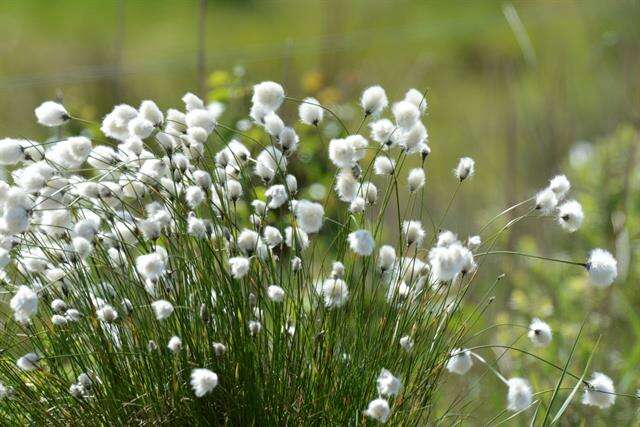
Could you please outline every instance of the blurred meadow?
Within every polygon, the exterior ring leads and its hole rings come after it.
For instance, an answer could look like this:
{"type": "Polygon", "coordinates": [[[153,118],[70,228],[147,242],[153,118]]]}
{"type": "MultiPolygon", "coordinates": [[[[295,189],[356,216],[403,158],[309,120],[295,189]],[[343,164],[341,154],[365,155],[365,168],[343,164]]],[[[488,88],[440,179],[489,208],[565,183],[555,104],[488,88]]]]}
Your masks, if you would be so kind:
{"type": "MultiPolygon", "coordinates": [[[[476,159],[477,174],[455,201],[443,227],[457,231],[462,239],[476,231],[502,208],[530,198],[554,174],[564,172],[573,183],[573,196],[585,206],[585,225],[573,235],[561,235],[558,226],[541,227],[539,221],[524,222],[497,242],[496,249],[519,250],[570,259],[586,259],[586,247],[610,247],[619,261],[620,279],[605,291],[590,289],[582,272],[523,259],[488,258],[495,268],[483,270],[469,298],[478,298],[490,291],[496,296],[476,330],[483,333],[465,345],[512,344],[527,339],[523,330],[499,327],[505,322],[526,325],[533,316],[548,320],[556,335],[553,344],[537,353],[563,366],[583,320],[587,320],[569,367],[580,375],[598,340],[590,369],[610,373],[620,392],[634,394],[640,387],[640,215],[640,1],[371,1],[363,0],[291,1],[207,0],[203,14],[200,1],[87,0],[61,1],[4,0],[0,8],[0,58],[0,135],[43,140],[50,136],[34,122],[33,108],[46,99],[58,98],[81,118],[98,121],[117,103],[139,104],[142,99],[153,99],[164,109],[177,105],[184,92],[191,91],[229,105],[220,122],[233,125],[247,116],[251,84],[264,80],[280,81],[293,98],[313,96],[346,117],[360,113],[340,103],[357,98],[365,87],[380,83],[392,100],[401,99],[409,86],[428,91],[429,111],[426,121],[432,153],[427,165],[427,209],[439,218],[457,185],[450,172],[461,154],[476,159]],[[496,275],[509,272],[494,290],[489,288],[496,275]],[[201,17],[204,21],[204,39],[199,32],[201,17]]],[[[487,392],[500,384],[488,374],[479,381],[449,376],[439,403],[444,406],[461,393],[469,402],[463,409],[472,425],[502,413],[504,394],[487,392]]],[[[604,412],[573,404],[565,413],[565,425],[628,425],[638,422],[638,400],[619,398],[614,408],[604,412]]],[[[501,372],[529,377],[535,390],[544,390],[558,373],[521,354],[496,352],[501,372]]],[[[302,184],[331,181],[324,146],[315,138],[307,145],[301,132],[302,184]]],[[[282,117],[294,121],[298,105],[285,103],[282,117]]]]}

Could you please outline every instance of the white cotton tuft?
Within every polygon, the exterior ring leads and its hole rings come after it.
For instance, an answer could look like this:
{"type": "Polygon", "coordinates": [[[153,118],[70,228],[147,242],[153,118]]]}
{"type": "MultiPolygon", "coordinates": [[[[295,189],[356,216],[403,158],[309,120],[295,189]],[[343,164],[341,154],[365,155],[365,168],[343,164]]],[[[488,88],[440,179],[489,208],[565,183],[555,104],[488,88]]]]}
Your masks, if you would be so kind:
{"type": "Polygon", "coordinates": [[[302,250],[306,249],[309,245],[309,240],[308,236],[306,232],[299,228],[287,227],[285,230],[285,242],[288,247],[293,248],[295,245],[296,250],[302,250]]]}
{"type": "Polygon", "coordinates": [[[185,192],[185,199],[190,208],[194,209],[200,205],[204,201],[205,197],[205,193],[200,186],[188,186],[185,192]]]}
{"type": "Polygon", "coordinates": [[[344,277],[345,269],[345,267],[343,263],[339,261],[334,261],[332,264],[331,277],[335,279],[340,277],[340,279],[344,277]]]}
{"type": "Polygon", "coordinates": [[[411,352],[414,346],[414,342],[412,338],[408,336],[404,336],[400,338],[399,343],[401,347],[404,350],[408,353],[411,352]]]}
{"type": "Polygon", "coordinates": [[[248,229],[243,229],[238,236],[236,242],[238,247],[244,254],[249,255],[253,254],[256,250],[257,247],[260,240],[260,236],[256,231],[248,229]]]}
{"type": "Polygon", "coordinates": [[[346,202],[352,202],[357,195],[359,185],[358,182],[351,171],[347,169],[342,169],[339,173],[336,180],[335,190],[340,200],[346,202]]]}
{"type": "Polygon", "coordinates": [[[163,300],[158,300],[151,303],[153,309],[157,320],[164,320],[171,316],[174,310],[173,305],[169,301],[163,300]]]}
{"type": "Polygon", "coordinates": [[[345,139],[332,139],[329,144],[329,157],[336,167],[341,168],[349,168],[354,167],[356,160],[355,146],[345,139]]]}
{"type": "Polygon", "coordinates": [[[399,146],[409,155],[413,154],[420,153],[424,146],[426,146],[426,142],[428,138],[428,133],[425,126],[421,122],[417,122],[410,129],[402,131],[397,137],[399,146]]]}
{"type": "Polygon", "coordinates": [[[353,149],[353,161],[356,162],[363,159],[366,154],[366,149],[368,146],[368,141],[362,136],[357,134],[355,135],[350,135],[345,138],[345,142],[351,145],[353,149]]]}
{"type": "Polygon", "coordinates": [[[373,251],[375,247],[375,242],[373,237],[369,231],[365,230],[358,230],[353,232],[348,235],[348,240],[351,250],[357,254],[361,256],[369,256],[373,251]]]}
{"type": "Polygon", "coordinates": [[[153,100],[144,100],[141,104],[138,111],[140,116],[145,119],[151,122],[154,126],[158,127],[161,126],[164,120],[164,116],[162,112],[153,100]]]}
{"type": "Polygon", "coordinates": [[[548,188],[536,193],[535,204],[535,208],[540,211],[543,215],[547,215],[551,214],[558,204],[558,200],[555,192],[548,188]]]}
{"type": "Polygon", "coordinates": [[[278,138],[278,142],[283,152],[289,155],[297,150],[299,142],[299,137],[293,128],[289,127],[285,127],[279,134],[278,138]]]}
{"type": "Polygon", "coordinates": [[[63,315],[54,314],[51,318],[51,323],[56,326],[62,327],[67,325],[68,321],[66,317],[62,316],[63,315]]]}
{"type": "Polygon", "coordinates": [[[254,169],[254,173],[264,181],[268,183],[274,178],[276,174],[286,174],[287,162],[286,158],[280,150],[272,146],[269,146],[261,151],[256,160],[254,169]]]}
{"type": "Polygon", "coordinates": [[[281,118],[274,112],[270,112],[270,113],[266,115],[263,119],[265,129],[267,133],[273,137],[279,137],[280,133],[284,130],[285,126],[281,118]]]}
{"type": "Polygon", "coordinates": [[[229,263],[231,267],[231,271],[232,275],[235,279],[240,279],[244,277],[248,273],[250,265],[249,259],[244,257],[233,257],[229,259],[229,263]]]}
{"type": "Polygon", "coordinates": [[[378,393],[382,396],[396,396],[402,388],[402,382],[389,371],[383,368],[377,379],[377,387],[378,393]]]}
{"type": "Polygon", "coordinates": [[[366,204],[367,206],[366,200],[362,197],[357,197],[353,199],[354,200],[350,203],[349,210],[350,212],[358,214],[364,212],[366,209],[366,204]]]}
{"type": "Polygon", "coordinates": [[[196,397],[202,397],[213,390],[218,384],[218,378],[217,374],[207,369],[202,368],[192,369],[190,383],[196,397]]]}
{"type": "Polygon", "coordinates": [[[65,302],[63,300],[59,299],[54,299],[51,303],[51,309],[55,312],[60,313],[65,312],[67,307],[65,302]]]}
{"type": "Polygon", "coordinates": [[[507,409],[514,412],[518,412],[523,410],[530,406],[532,402],[533,394],[532,390],[529,384],[525,379],[519,378],[512,378],[507,381],[508,389],[507,399],[508,401],[507,409]]]}
{"type": "Polygon", "coordinates": [[[35,113],[38,123],[48,127],[54,127],[62,125],[70,119],[70,116],[64,106],[59,103],[51,101],[45,101],[35,109],[35,113]]]}
{"type": "Polygon", "coordinates": [[[271,81],[267,81],[254,85],[253,90],[252,103],[255,105],[260,105],[270,111],[274,111],[278,109],[284,100],[285,95],[283,87],[279,84],[271,81]]]}
{"type": "Polygon", "coordinates": [[[449,372],[457,374],[462,375],[466,374],[473,365],[472,355],[470,351],[466,349],[454,349],[451,353],[447,363],[446,368],[449,372]]]}
{"type": "Polygon", "coordinates": [[[552,331],[549,325],[538,318],[534,318],[529,326],[528,335],[529,338],[535,346],[542,347],[546,347],[551,343],[552,339],[552,331]]]}
{"type": "Polygon", "coordinates": [[[40,368],[39,364],[41,357],[35,353],[31,352],[19,358],[16,363],[17,367],[24,371],[32,371],[36,370],[40,368]]]}
{"type": "Polygon", "coordinates": [[[455,176],[457,177],[459,181],[462,181],[473,176],[475,171],[475,163],[473,159],[468,157],[464,157],[459,160],[459,162],[454,172],[455,176]]]}
{"type": "Polygon", "coordinates": [[[172,336],[169,341],[167,347],[172,353],[176,353],[181,350],[182,346],[182,340],[177,336],[172,336]]]}
{"type": "Polygon", "coordinates": [[[184,102],[186,111],[189,112],[195,110],[201,109],[205,109],[205,105],[201,98],[190,92],[188,92],[180,99],[184,102]]]}
{"type": "Polygon", "coordinates": [[[424,171],[422,168],[414,168],[409,172],[407,180],[408,186],[409,191],[412,192],[416,191],[420,189],[425,185],[426,179],[424,171]]]}
{"type": "Polygon", "coordinates": [[[205,130],[208,135],[214,130],[216,125],[216,121],[215,117],[213,113],[205,109],[195,109],[188,112],[185,118],[186,125],[189,127],[196,127],[201,128],[205,130]]]}
{"type": "Polygon", "coordinates": [[[376,85],[368,88],[363,92],[360,103],[365,112],[365,115],[379,115],[388,105],[388,101],[385,90],[380,86],[376,85]]]}
{"type": "Polygon", "coordinates": [[[295,215],[298,225],[305,233],[310,234],[316,233],[322,228],[324,213],[324,209],[321,204],[305,200],[300,200],[295,205],[295,215]]]}
{"type": "Polygon", "coordinates": [[[403,235],[407,246],[410,246],[415,243],[418,247],[422,245],[424,238],[426,234],[422,226],[421,221],[413,220],[403,221],[402,227],[403,235]]]}
{"type": "Polygon", "coordinates": [[[32,317],[38,312],[38,295],[29,287],[21,285],[10,301],[10,307],[13,311],[15,320],[22,323],[29,322],[32,317]]]}
{"type": "Polygon", "coordinates": [[[263,237],[267,244],[272,248],[280,244],[283,240],[281,232],[276,228],[272,226],[265,226],[263,233],[263,237]]]}
{"type": "Polygon", "coordinates": [[[129,122],[135,118],[138,114],[137,110],[130,106],[125,104],[121,104],[114,107],[114,108],[103,120],[101,130],[106,136],[122,141],[126,141],[130,135],[128,128],[129,122]]]}
{"type": "Polygon", "coordinates": [[[553,191],[556,196],[558,200],[562,200],[570,190],[571,186],[570,182],[565,175],[558,175],[551,179],[548,188],[553,191]]]}
{"type": "Polygon", "coordinates": [[[109,304],[104,305],[95,312],[99,320],[103,322],[110,323],[114,322],[118,318],[118,314],[116,310],[109,304]]]}
{"type": "Polygon", "coordinates": [[[154,130],[154,124],[150,121],[140,116],[138,116],[133,119],[129,121],[127,126],[130,135],[143,139],[147,138],[151,135],[154,130]]]}
{"type": "Polygon", "coordinates": [[[261,332],[262,328],[262,324],[258,321],[256,321],[252,320],[248,322],[248,328],[251,335],[254,336],[258,335],[261,332]]]}
{"type": "Polygon", "coordinates": [[[582,207],[580,203],[574,200],[570,200],[560,205],[558,212],[558,221],[562,228],[569,232],[574,232],[580,228],[584,220],[584,215],[582,207]]]}
{"type": "Polygon", "coordinates": [[[19,140],[15,139],[8,138],[0,139],[0,165],[13,165],[18,163],[24,160],[24,151],[21,144],[19,140]]]}
{"type": "Polygon", "coordinates": [[[378,267],[384,272],[390,269],[394,265],[396,258],[396,253],[395,248],[389,245],[384,245],[379,248],[378,263],[378,267]]]}
{"type": "Polygon", "coordinates": [[[212,345],[215,355],[218,357],[220,357],[224,355],[225,354],[227,349],[225,345],[221,343],[216,342],[212,345]]]}
{"type": "Polygon", "coordinates": [[[388,148],[393,145],[395,141],[393,137],[396,132],[396,127],[390,120],[386,119],[381,119],[371,123],[369,126],[371,130],[370,135],[371,135],[371,139],[388,148]]]}
{"type": "Polygon", "coordinates": [[[420,112],[416,106],[412,103],[407,101],[401,101],[393,104],[392,110],[396,123],[399,127],[405,130],[410,130],[418,121],[420,116],[420,112]]]}
{"type": "Polygon", "coordinates": [[[339,308],[347,303],[349,296],[349,291],[346,283],[344,280],[336,278],[325,279],[321,286],[321,293],[324,302],[324,306],[328,308],[339,308]]]}
{"type": "Polygon", "coordinates": [[[165,273],[165,259],[160,253],[156,252],[139,256],[136,259],[136,268],[139,274],[145,279],[156,280],[165,273]]]}
{"type": "Polygon", "coordinates": [[[424,113],[428,107],[427,99],[425,95],[418,90],[413,88],[408,90],[405,96],[404,101],[409,102],[416,106],[420,111],[422,113],[424,113]]]}
{"type": "Polygon", "coordinates": [[[475,236],[470,236],[467,241],[467,247],[471,250],[473,250],[479,247],[482,243],[481,237],[478,235],[473,235],[475,236]]]}
{"type": "Polygon", "coordinates": [[[288,199],[288,194],[285,186],[280,184],[276,184],[268,188],[265,192],[265,197],[267,197],[268,202],[267,207],[270,209],[277,209],[283,205],[288,199]]]}
{"type": "Polygon", "coordinates": [[[587,383],[589,384],[585,389],[582,401],[583,404],[590,406],[595,406],[601,409],[605,409],[613,405],[616,399],[614,384],[610,377],[602,373],[595,372],[587,383]]]}
{"type": "Polygon", "coordinates": [[[617,276],[617,261],[608,251],[601,249],[595,249],[591,251],[586,267],[589,273],[589,276],[591,283],[598,287],[608,287],[614,281],[617,276]]]}
{"type": "Polygon", "coordinates": [[[267,294],[270,300],[276,302],[281,302],[284,300],[285,296],[285,292],[281,287],[274,285],[272,285],[267,288],[267,294]]]}
{"type": "Polygon", "coordinates": [[[385,156],[379,156],[375,158],[374,166],[374,170],[377,175],[392,175],[394,171],[395,166],[395,162],[391,159],[385,156]]]}
{"type": "Polygon", "coordinates": [[[299,107],[299,115],[301,122],[309,125],[318,126],[323,119],[324,110],[321,106],[320,102],[316,99],[311,97],[307,97],[302,102],[299,107]]]}
{"type": "Polygon", "coordinates": [[[367,408],[364,413],[368,417],[376,420],[385,424],[390,414],[390,408],[387,400],[380,398],[378,398],[373,400],[369,403],[367,408]]]}

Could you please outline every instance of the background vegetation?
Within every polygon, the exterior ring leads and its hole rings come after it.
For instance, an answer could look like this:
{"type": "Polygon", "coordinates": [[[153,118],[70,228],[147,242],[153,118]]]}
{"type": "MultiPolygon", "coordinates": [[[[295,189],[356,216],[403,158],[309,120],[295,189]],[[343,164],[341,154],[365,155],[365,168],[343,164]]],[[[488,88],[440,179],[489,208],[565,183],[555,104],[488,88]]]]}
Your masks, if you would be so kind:
{"type": "MultiPolygon", "coordinates": [[[[640,322],[638,289],[640,234],[639,114],[640,98],[640,3],[636,1],[419,2],[405,1],[207,1],[206,9],[205,57],[208,99],[230,102],[223,120],[235,123],[247,109],[246,89],[254,82],[266,79],[281,81],[292,97],[315,95],[321,102],[339,107],[342,101],[356,98],[364,87],[379,82],[395,100],[402,97],[406,87],[428,88],[430,145],[439,156],[428,166],[428,176],[445,177],[460,153],[476,158],[478,174],[456,201],[445,225],[463,235],[475,232],[495,211],[469,219],[470,208],[504,206],[526,199],[554,173],[564,171],[574,184],[573,195],[583,204],[588,219],[574,238],[556,237],[557,227],[523,223],[501,241],[500,247],[581,259],[587,247],[613,248],[621,266],[621,278],[606,292],[590,290],[579,272],[518,259],[491,259],[497,270],[509,272],[496,291],[496,300],[488,310],[481,327],[508,322],[526,324],[533,315],[546,319],[556,331],[554,344],[540,352],[545,358],[564,363],[585,314],[589,316],[572,365],[573,372],[580,373],[599,336],[603,337],[591,365],[613,377],[620,392],[634,393],[640,386],[640,322]]],[[[173,106],[186,90],[198,91],[198,1],[51,1],[3,1],[0,22],[4,35],[0,50],[0,135],[47,138],[44,129],[36,126],[31,110],[41,101],[58,96],[81,117],[98,120],[115,103],[138,105],[141,99],[154,99],[163,107],[173,106]]],[[[477,383],[449,377],[452,391],[464,387],[471,399],[465,410],[484,421],[501,412],[505,400],[494,379],[487,376],[477,383]]],[[[574,404],[567,412],[567,424],[626,424],[637,416],[637,401],[620,398],[612,410],[598,411],[574,404]]],[[[535,361],[507,353],[501,359],[501,371],[530,377],[536,390],[542,388],[535,381],[558,377],[535,361]]],[[[326,165],[316,157],[326,149],[318,144],[304,146],[308,161],[304,172],[308,182],[329,181],[326,165]]],[[[454,179],[428,181],[428,206],[441,213],[455,185],[454,179]]],[[[509,343],[523,338],[511,329],[494,327],[476,339],[476,344],[509,343]]],[[[491,283],[487,275],[486,284],[470,296],[479,298],[491,283]]],[[[289,105],[290,119],[295,113],[295,105],[289,105]]]]}

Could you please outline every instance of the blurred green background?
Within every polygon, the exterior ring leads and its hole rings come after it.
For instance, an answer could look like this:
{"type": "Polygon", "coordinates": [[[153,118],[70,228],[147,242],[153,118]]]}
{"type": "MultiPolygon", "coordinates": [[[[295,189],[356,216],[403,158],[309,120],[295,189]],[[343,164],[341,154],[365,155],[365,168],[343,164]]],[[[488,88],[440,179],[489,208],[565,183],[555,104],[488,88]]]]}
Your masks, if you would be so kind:
{"type": "MultiPolygon", "coordinates": [[[[137,106],[142,99],[154,99],[162,107],[181,107],[180,97],[187,91],[202,92],[199,75],[206,75],[206,98],[230,103],[221,121],[232,123],[246,116],[249,84],[266,79],[282,82],[289,95],[297,98],[312,95],[348,116],[351,110],[340,105],[356,100],[365,86],[380,83],[392,100],[401,99],[408,88],[428,89],[429,113],[426,119],[433,154],[428,161],[428,204],[435,213],[441,212],[456,184],[449,173],[460,155],[475,157],[478,173],[455,202],[446,225],[466,237],[504,207],[528,198],[555,173],[565,172],[575,185],[571,195],[585,205],[586,225],[574,235],[566,235],[550,220],[527,221],[499,242],[499,247],[583,260],[592,246],[610,249],[620,261],[621,279],[608,291],[588,289],[582,273],[556,266],[511,259],[489,261],[506,275],[484,320],[485,326],[506,321],[527,324],[532,315],[546,319],[556,332],[555,344],[539,353],[563,365],[583,317],[588,323],[571,367],[580,374],[599,334],[603,337],[591,366],[612,376],[621,392],[634,393],[640,386],[640,297],[638,289],[640,234],[639,112],[640,104],[640,1],[377,1],[365,0],[289,1],[207,0],[204,9],[198,0],[76,0],[58,1],[4,0],[0,7],[0,135],[45,139],[47,130],[36,125],[32,109],[44,100],[59,97],[78,116],[98,120],[116,103],[125,102],[137,106]],[[204,44],[199,41],[199,21],[204,18],[204,44]],[[199,74],[198,55],[204,54],[204,74],[199,74]]],[[[621,398],[613,409],[602,413],[575,404],[567,413],[568,424],[626,424],[637,416],[637,401],[621,398]]],[[[505,374],[530,377],[537,391],[553,387],[558,374],[518,355],[511,353],[500,360],[505,374]]],[[[486,391],[500,386],[488,377],[476,388],[454,377],[453,387],[463,387],[471,398],[483,400],[478,419],[501,412],[505,395],[486,391]]],[[[476,340],[475,344],[514,341],[520,332],[497,327],[476,340]]],[[[305,184],[324,179],[325,168],[308,158],[305,184]]],[[[492,277],[482,274],[476,298],[483,294],[492,277]]],[[[295,104],[285,107],[284,118],[295,120],[295,104]]],[[[325,147],[310,147],[309,156],[325,147]]]]}

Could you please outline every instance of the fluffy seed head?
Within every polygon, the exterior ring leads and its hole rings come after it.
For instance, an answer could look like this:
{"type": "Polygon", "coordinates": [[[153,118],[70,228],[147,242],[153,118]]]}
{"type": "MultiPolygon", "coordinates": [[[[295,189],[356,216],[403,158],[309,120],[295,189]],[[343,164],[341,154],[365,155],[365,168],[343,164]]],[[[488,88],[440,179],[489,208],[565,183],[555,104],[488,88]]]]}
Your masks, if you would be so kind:
{"type": "Polygon", "coordinates": [[[155,314],[157,320],[164,320],[171,316],[174,310],[173,305],[169,301],[163,300],[157,300],[151,304],[155,314]]]}
{"type": "Polygon", "coordinates": [[[408,90],[405,96],[404,100],[413,104],[419,109],[422,114],[427,110],[428,106],[427,100],[425,94],[416,89],[412,88],[412,89],[408,90]]]}
{"type": "Polygon", "coordinates": [[[377,175],[392,175],[394,171],[395,163],[393,160],[385,156],[379,156],[375,158],[374,166],[374,170],[377,175]]]}
{"type": "Polygon", "coordinates": [[[378,115],[386,108],[388,104],[388,100],[386,94],[384,90],[381,86],[376,85],[368,88],[363,92],[360,103],[365,112],[365,115],[378,115]]]}
{"type": "Polygon", "coordinates": [[[461,181],[462,181],[473,176],[475,171],[475,163],[473,159],[468,157],[464,157],[459,160],[459,162],[454,172],[455,176],[461,181]]]}
{"type": "Polygon", "coordinates": [[[540,211],[544,215],[548,215],[553,212],[556,207],[558,203],[558,200],[555,192],[548,188],[547,188],[537,193],[535,201],[536,205],[535,204],[536,210],[540,211]]]}
{"type": "Polygon", "coordinates": [[[470,351],[465,349],[454,349],[451,353],[450,357],[447,363],[446,368],[449,372],[454,373],[459,375],[463,375],[467,373],[473,364],[472,356],[470,351]]]}
{"type": "Polygon", "coordinates": [[[396,253],[395,248],[389,245],[381,246],[379,250],[378,263],[379,268],[384,272],[388,270],[392,267],[395,262],[396,258],[396,253]]]}
{"type": "Polygon", "coordinates": [[[325,307],[330,308],[338,308],[343,306],[348,301],[349,295],[349,291],[346,282],[341,279],[327,279],[322,283],[321,290],[321,295],[322,295],[325,307]]]}
{"type": "Polygon", "coordinates": [[[320,103],[316,98],[308,97],[303,100],[299,107],[299,115],[301,122],[306,124],[315,126],[319,125],[323,118],[324,111],[320,103]]]}
{"type": "Polygon", "coordinates": [[[507,409],[516,412],[524,410],[532,404],[533,392],[527,380],[520,378],[512,378],[508,380],[508,391],[507,398],[508,402],[507,409]]]}
{"type": "Polygon", "coordinates": [[[595,372],[589,381],[588,380],[589,386],[585,387],[582,403],[591,406],[595,406],[601,409],[605,409],[613,405],[616,399],[614,384],[610,377],[602,373],[595,372]]]}
{"type": "Polygon", "coordinates": [[[267,294],[270,300],[274,301],[275,302],[281,302],[284,300],[285,296],[285,292],[281,287],[274,285],[272,285],[267,288],[267,294]]]}
{"type": "Polygon", "coordinates": [[[280,84],[270,81],[266,81],[255,85],[253,88],[252,104],[257,105],[261,105],[270,111],[274,111],[278,109],[284,100],[284,90],[280,84]]]}
{"type": "Polygon", "coordinates": [[[59,103],[51,101],[45,101],[35,109],[35,113],[38,123],[48,127],[54,127],[62,125],[70,119],[70,116],[64,106],[59,103]]]}
{"type": "Polygon", "coordinates": [[[231,267],[232,276],[236,279],[240,279],[244,277],[248,273],[250,265],[249,259],[244,257],[233,257],[229,259],[229,263],[231,267]]]}
{"type": "Polygon", "coordinates": [[[353,232],[348,235],[348,240],[351,250],[357,254],[361,256],[369,256],[373,251],[375,247],[375,242],[370,232],[366,230],[358,230],[353,232]]]}
{"type": "Polygon", "coordinates": [[[546,347],[551,343],[552,339],[552,331],[549,325],[538,318],[534,318],[529,326],[528,336],[534,345],[540,347],[546,347]]]}
{"type": "Polygon", "coordinates": [[[10,306],[14,313],[14,317],[16,321],[23,323],[29,322],[31,318],[38,312],[38,295],[30,288],[22,284],[18,289],[16,293],[12,298],[10,302],[10,306]]]}
{"type": "Polygon", "coordinates": [[[176,353],[181,350],[182,346],[182,340],[177,336],[172,336],[169,341],[167,347],[172,353],[176,353]]]}
{"type": "Polygon", "coordinates": [[[573,199],[561,204],[558,210],[558,221],[562,228],[569,232],[575,232],[582,224],[584,220],[584,215],[581,204],[573,199]]]}
{"type": "Polygon", "coordinates": [[[402,388],[402,382],[389,371],[383,368],[377,379],[377,385],[378,393],[382,396],[396,396],[402,388]]]}
{"type": "Polygon", "coordinates": [[[558,200],[562,200],[567,194],[571,187],[570,182],[565,175],[558,175],[550,180],[548,188],[553,191],[556,196],[558,200]]]}
{"type": "Polygon", "coordinates": [[[392,110],[396,123],[400,128],[407,130],[411,129],[417,122],[420,116],[420,112],[416,106],[412,103],[407,101],[401,101],[394,104],[392,110]]]}
{"type": "Polygon", "coordinates": [[[308,234],[316,233],[322,228],[324,213],[324,209],[321,204],[305,200],[300,200],[295,205],[295,214],[298,226],[305,232],[308,234]]]}
{"type": "Polygon", "coordinates": [[[196,397],[202,397],[213,390],[218,384],[218,378],[217,374],[208,369],[199,368],[192,370],[190,383],[196,397]]]}
{"type": "Polygon", "coordinates": [[[390,413],[389,405],[387,400],[380,398],[378,398],[373,400],[369,403],[365,413],[366,416],[376,420],[383,423],[386,423],[390,413]]]}
{"type": "Polygon", "coordinates": [[[424,186],[426,179],[424,171],[422,168],[413,168],[409,173],[407,180],[408,184],[408,188],[411,193],[418,190],[424,186]]]}
{"type": "Polygon", "coordinates": [[[593,249],[587,261],[587,267],[591,283],[598,287],[608,287],[614,281],[617,276],[617,261],[608,251],[601,249],[593,249]]]}

